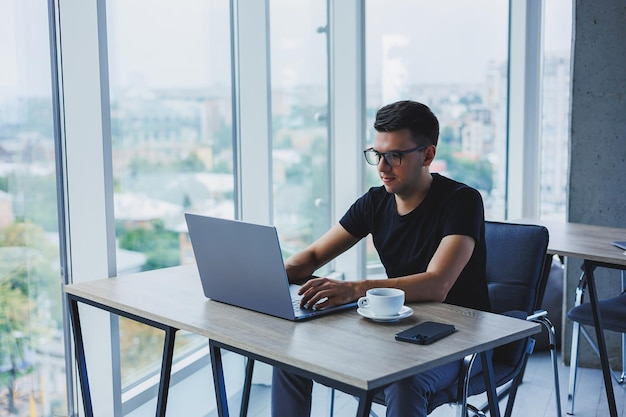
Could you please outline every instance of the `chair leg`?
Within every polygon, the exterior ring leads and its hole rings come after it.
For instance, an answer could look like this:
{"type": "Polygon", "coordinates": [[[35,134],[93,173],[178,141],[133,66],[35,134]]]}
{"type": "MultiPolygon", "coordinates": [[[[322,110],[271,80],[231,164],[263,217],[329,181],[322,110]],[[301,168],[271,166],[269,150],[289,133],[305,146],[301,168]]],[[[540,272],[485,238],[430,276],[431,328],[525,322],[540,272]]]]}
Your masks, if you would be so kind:
{"type": "Polygon", "coordinates": [[[620,385],[625,383],[626,379],[626,333],[622,333],[621,339],[622,345],[622,373],[620,377],[618,382],[620,385]]]}
{"type": "MultiPolygon", "coordinates": [[[[622,374],[619,379],[618,383],[621,385],[626,381],[626,333],[622,333],[622,374]]],[[[626,271],[622,271],[622,292],[626,291],[626,271]]]]}
{"type": "MultiPolygon", "coordinates": [[[[592,349],[596,354],[596,355],[600,356],[599,348],[593,337],[590,333],[584,326],[585,325],[580,325],[580,331],[588,342],[592,349]]],[[[622,375],[618,376],[617,372],[611,368],[609,370],[612,377],[620,386],[623,382],[622,375]]]]}
{"type": "Polygon", "coordinates": [[[558,364],[556,346],[555,327],[546,316],[541,319],[543,324],[547,327],[548,331],[550,347],[551,358],[552,362],[554,375],[555,397],[556,405],[557,417],[561,417],[562,415],[560,392],[560,387],[558,369],[558,364]]]}
{"type": "Polygon", "coordinates": [[[469,412],[473,413],[474,417],[486,417],[486,414],[481,410],[474,406],[470,404],[467,404],[467,408],[466,413],[462,416],[464,417],[468,417],[470,416],[469,412]]]}
{"type": "MultiPolygon", "coordinates": [[[[550,351],[553,369],[553,374],[555,393],[556,409],[557,417],[561,417],[562,413],[561,407],[560,388],[558,369],[558,363],[556,345],[555,327],[549,319],[545,310],[539,310],[527,318],[528,320],[542,324],[546,329],[548,333],[550,351]]],[[[512,385],[516,391],[517,385],[521,384],[523,376],[523,371],[520,374],[520,379],[518,383],[512,385]]],[[[524,367],[527,365],[525,360],[524,367]]]]}
{"type": "MultiPolygon", "coordinates": [[[[575,395],[577,379],[578,356],[580,329],[580,324],[574,321],[572,328],[572,334],[570,358],[570,366],[568,390],[568,396],[569,410],[566,414],[574,415],[575,395]]],[[[584,289],[586,281],[584,271],[579,278],[579,283],[576,290],[576,294],[574,306],[577,306],[583,303],[584,289]]]]}
{"type": "Polygon", "coordinates": [[[468,413],[467,412],[469,405],[467,402],[468,391],[469,389],[470,375],[472,367],[477,355],[473,354],[465,357],[463,361],[461,370],[459,376],[459,378],[463,377],[463,381],[459,381],[457,396],[457,417],[467,417],[468,413]]]}
{"type": "Polygon", "coordinates": [[[569,384],[568,391],[568,395],[569,409],[568,414],[573,415],[574,413],[575,399],[575,395],[577,379],[578,355],[578,351],[580,324],[578,323],[574,323],[572,332],[573,332],[572,338],[570,360],[569,384]]]}

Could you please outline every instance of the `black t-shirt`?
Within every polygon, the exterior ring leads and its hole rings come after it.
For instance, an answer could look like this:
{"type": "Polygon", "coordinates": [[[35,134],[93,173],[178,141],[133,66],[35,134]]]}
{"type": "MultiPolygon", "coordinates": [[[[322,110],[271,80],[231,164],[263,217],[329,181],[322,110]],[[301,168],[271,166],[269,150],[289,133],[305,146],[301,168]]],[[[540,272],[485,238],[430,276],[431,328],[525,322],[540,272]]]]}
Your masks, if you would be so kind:
{"type": "Polygon", "coordinates": [[[490,307],[485,276],[486,272],[486,254],[484,233],[484,209],[481,195],[473,188],[435,173],[428,194],[419,206],[406,215],[400,216],[396,211],[394,195],[387,192],[383,186],[372,188],[355,202],[339,222],[349,233],[358,238],[362,238],[371,233],[373,238],[373,242],[388,277],[393,278],[424,272],[443,238],[448,235],[468,235],[476,241],[474,251],[468,263],[447,295],[445,302],[452,304],[488,311],[490,307]]]}

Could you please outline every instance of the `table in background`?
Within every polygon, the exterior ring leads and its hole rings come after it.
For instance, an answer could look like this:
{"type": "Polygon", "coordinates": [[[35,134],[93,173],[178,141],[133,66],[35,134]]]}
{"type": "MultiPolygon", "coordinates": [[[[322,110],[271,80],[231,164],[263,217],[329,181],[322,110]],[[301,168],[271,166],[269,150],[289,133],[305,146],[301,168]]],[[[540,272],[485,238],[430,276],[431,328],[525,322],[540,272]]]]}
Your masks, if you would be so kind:
{"type": "MultiPolygon", "coordinates": [[[[330,386],[354,395],[360,399],[358,415],[367,416],[374,391],[394,382],[423,371],[478,352],[490,369],[491,364],[488,352],[495,347],[538,333],[541,325],[500,315],[439,303],[420,303],[410,304],[415,311],[411,317],[395,323],[378,323],[360,317],[354,309],[298,323],[205,299],[195,265],[157,270],[113,278],[66,285],[65,292],[71,312],[81,386],[87,416],[93,415],[78,306],[83,303],[160,328],[166,332],[157,407],[157,416],[165,416],[175,334],[177,330],[184,330],[209,338],[219,415],[227,417],[228,413],[220,349],[224,348],[244,355],[315,379],[330,386]],[[426,320],[452,323],[458,328],[455,333],[431,345],[425,346],[395,341],[393,334],[426,320]]],[[[491,415],[500,414],[496,407],[491,415]]],[[[490,393],[495,395],[495,386],[490,393]]]]}
{"type": "Polygon", "coordinates": [[[580,304],[582,297],[582,291],[586,283],[589,291],[589,301],[592,309],[598,345],[608,404],[611,417],[617,417],[617,411],[611,377],[607,350],[600,313],[597,307],[598,300],[594,272],[595,267],[602,267],[621,270],[626,270],[626,258],[624,251],[612,245],[613,241],[626,241],[626,229],[574,223],[525,218],[513,222],[542,225],[548,229],[549,235],[548,253],[563,256],[579,258],[583,260],[583,272],[577,287],[576,305],[580,304]]]}

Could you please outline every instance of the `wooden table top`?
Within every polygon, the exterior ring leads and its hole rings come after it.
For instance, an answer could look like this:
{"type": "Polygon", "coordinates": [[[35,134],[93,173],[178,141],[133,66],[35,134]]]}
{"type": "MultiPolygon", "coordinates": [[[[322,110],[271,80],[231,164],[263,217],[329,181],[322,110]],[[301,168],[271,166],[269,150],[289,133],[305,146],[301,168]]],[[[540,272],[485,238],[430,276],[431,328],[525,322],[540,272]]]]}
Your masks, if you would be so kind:
{"type": "Polygon", "coordinates": [[[626,241],[626,229],[558,221],[526,218],[512,221],[514,223],[536,224],[545,226],[549,232],[548,253],[579,258],[616,265],[626,265],[626,256],[623,250],[613,245],[612,241],[626,241]]]}
{"type": "Polygon", "coordinates": [[[427,369],[537,333],[541,330],[540,324],[441,303],[411,303],[415,313],[409,318],[393,323],[374,322],[362,317],[354,309],[301,322],[294,322],[258,313],[207,299],[204,295],[196,267],[192,265],[169,268],[117,277],[66,285],[64,291],[75,296],[209,338],[215,341],[332,379],[360,389],[374,389],[427,369]],[[423,346],[394,340],[395,333],[428,320],[454,324],[458,330],[451,335],[430,345],[423,346]]]}

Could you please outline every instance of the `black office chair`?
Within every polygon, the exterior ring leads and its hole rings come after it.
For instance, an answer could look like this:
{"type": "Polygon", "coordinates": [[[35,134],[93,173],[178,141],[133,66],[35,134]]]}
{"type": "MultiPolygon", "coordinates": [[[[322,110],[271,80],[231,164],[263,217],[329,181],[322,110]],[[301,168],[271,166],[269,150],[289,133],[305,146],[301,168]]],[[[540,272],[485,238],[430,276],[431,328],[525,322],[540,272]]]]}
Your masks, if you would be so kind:
{"type": "MultiPolygon", "coordinates": [[[[590,303],[583,303],[584,289],[586,285],[585,278],[583,273],[577,289],[576,304],[567,314],[568,318],[573,321],[573,326],[570,365],[570,376],[568,392],[569,409],[568,414],[574,414],[574,400],[575,396],[578,364],[579,334],[583,334],[594,351],[599,355],[599,350],[594,338],[584,326],[594,326],[594,322],[590,303]]],[[[621,295],[597,301],[604,330],[608,330],[621,333],[622,343],[622,372],[620,376],[611,368],[611,375],[619,385],[623,385],[626,380],[626,279],[624,271],[622,271],[622,291],[621,295]]]]}

